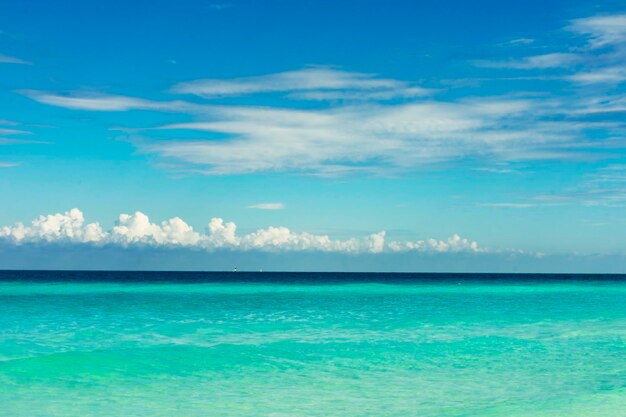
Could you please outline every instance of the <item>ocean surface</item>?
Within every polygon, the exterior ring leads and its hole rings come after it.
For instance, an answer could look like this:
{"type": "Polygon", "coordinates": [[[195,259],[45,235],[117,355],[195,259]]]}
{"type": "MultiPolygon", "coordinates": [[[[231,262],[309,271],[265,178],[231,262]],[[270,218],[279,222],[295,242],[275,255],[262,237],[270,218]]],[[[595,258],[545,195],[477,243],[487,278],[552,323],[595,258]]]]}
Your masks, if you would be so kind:
{"type": "Polygon", "coordinates": [[[626,277],[591,275],[368,274],[67,272],[5,272],[0,272],[0,416],[28,416],[210,416],[317,416],[626,417],[626,277]]]}

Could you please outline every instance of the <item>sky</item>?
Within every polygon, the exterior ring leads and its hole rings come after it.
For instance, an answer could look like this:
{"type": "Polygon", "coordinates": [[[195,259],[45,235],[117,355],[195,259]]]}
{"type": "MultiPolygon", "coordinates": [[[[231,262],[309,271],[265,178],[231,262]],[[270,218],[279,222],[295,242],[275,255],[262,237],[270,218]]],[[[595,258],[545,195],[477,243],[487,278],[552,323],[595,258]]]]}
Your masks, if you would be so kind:
{"type": "Polygon", "coordinates": [[[228,269],[233,265],[270,270],[346,270],[566,272],[626,272],[626,7],[622,1],[404,1],[238,0],[118,1],[0,0],[0,268],[123,269],[228,269]]]}

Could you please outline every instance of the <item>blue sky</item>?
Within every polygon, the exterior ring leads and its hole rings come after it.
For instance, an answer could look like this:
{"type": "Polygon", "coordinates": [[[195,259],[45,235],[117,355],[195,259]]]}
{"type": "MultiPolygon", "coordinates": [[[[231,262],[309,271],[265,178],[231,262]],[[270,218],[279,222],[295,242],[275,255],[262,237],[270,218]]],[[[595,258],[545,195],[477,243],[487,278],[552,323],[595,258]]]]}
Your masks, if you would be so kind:
{"type": "MultiPolygon", "coordinates": [[[[366,257],[373,270],[384,257],[399,255],[400,269],[441,268],[432,263],[439,256],[456,271],[470,258],[476,270],[567,269],[575,257],[588,270],[613,270],[624,256],[626,189],[625,127],[626,103],[626,9],[622,2],[542,1],[510,2],[410,1],[149,1],[44,1],[0,2],[0,247],[0,266],[37,267],[31,255],[45,256],[67,245],[85,253],[54,266],[77,267],[88,265],[98,251],[179,253],[186,250],[208,257],[196,267],[209,268],[222,251],[233,251],[240,263],[270,252],[266,268],[309,269],[315,256],[366,257]]],[[[127,256],[120,268],[134,268],[138,264],[127,256]]]]}

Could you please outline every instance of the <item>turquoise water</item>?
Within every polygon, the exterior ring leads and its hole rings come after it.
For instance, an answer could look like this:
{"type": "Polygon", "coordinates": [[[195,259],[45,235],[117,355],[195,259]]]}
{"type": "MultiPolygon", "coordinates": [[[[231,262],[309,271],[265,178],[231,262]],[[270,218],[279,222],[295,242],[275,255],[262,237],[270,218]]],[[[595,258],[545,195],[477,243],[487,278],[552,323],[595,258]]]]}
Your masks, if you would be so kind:
{"type": "Polygon", "coordinates": [[[466,282],[451,281],[321,283],[235,282],[186,283],[114,282],[0,282],[0,415],[5,416],[521,416],[626,417],[626,281],[466,282]]]}

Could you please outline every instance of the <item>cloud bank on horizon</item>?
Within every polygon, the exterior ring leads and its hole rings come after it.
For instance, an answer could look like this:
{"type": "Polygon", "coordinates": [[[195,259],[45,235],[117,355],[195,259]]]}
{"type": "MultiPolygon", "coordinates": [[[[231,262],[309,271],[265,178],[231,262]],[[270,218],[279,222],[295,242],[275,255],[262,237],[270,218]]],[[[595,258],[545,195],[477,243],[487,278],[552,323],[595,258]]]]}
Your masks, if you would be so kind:
{"type": "Polygon", "coordinates": [[[317,235],[304,232],[294,232],[285,227],[271,227],[240,236],[236,233],[237,225],[233,222],[226,222],[221,218],[211,218],[205,232],[194,231],[192,227],[178,216],[159,223],[153,223],[146,214],[138,211],[133,214],[121,214],[113,228],[107,231],[102,228],[99,223],[86,223],[83,213],[76,207],[66,212],[40,216],[28,225],[19,222],[12,226],[0,226],[0,240],[13,245],[63,243],[100,245],[166,247],[198,248],[210,251],[220,249],[274,251],[291,251],[332,252],[349,254],[416,251],[438,253],[451,253],[466,252],[473,253],[486,252],[486,249],[478,246],[477,242],[462,238],[456,234],[445,240],[430,239],[414,241],[385,241],[386,231],[381,231],[362,238],[352,238],[345,240],[335,240],[326,235],[317,235]]]}

